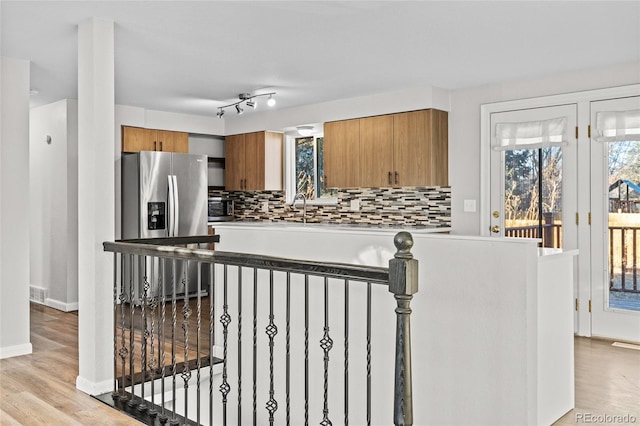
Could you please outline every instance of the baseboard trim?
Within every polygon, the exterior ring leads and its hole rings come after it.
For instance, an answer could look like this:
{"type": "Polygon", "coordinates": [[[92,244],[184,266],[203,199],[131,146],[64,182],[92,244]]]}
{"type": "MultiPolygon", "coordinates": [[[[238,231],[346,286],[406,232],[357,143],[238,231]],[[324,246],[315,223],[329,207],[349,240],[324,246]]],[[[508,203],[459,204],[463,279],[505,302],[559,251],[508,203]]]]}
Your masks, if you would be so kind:
{"type": "Polygon", "coordinates": [[[45,305],[52,308],[65,312],[78,311],[78,302],[70,303],[66,303],[50,298],[45,298],[45,305]]]}
{"type": "Polygon", "coordinates": [[[0,347],[0,359],[10,358],[13,357],[31,354],[33,350],[31,342],[26,344],[18,345],[7,347],[0,347]]]}
{"type": "Polygon", "coordinates": [[[95,396],[100,395],[113,390],[114,386],[114,380],[106,380],[98,383],[90,381],[80,376],[77,376],[76,381],[76,388],[81,391],[90,395],[95,396]]]}

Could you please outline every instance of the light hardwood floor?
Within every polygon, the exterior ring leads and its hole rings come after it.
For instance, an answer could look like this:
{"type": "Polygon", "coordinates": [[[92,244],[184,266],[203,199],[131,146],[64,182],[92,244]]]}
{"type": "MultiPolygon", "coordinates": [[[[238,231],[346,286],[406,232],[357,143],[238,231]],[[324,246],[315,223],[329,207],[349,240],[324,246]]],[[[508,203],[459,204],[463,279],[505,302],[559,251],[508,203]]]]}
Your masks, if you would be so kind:
{"type": "MultiPolygon", "coordinates": [[[[140,423],[108,407],[76,389],[75,380],[78,373],[77,328],[77,315],[56,310],[38,305],[31,305],[31,339],[34,354],[0,360],[0,425],[135,425],[140,423]]],[[[555,425],[612,424],[616,416],[635,416],[635,424],[640,424],[640,350],[612,347],[610,341],[575,337],[576,379],[576,408],[559,420],[555,425]],[[604,416],[605,422],[597,423],[597,416],[604,416]]],[[[473,418],[468,425],[473,425],[473,418]]]]}
{"type": "Polygon", "coordinates": [[[78,374],[78,353],[77,344],[78,316],[73,313],[65,313],[39,305],[31,304],[31,342],[33,346],[33,353],[29,355],[0,360],[0,425],[140,425],[137,421],[107,406],[75,388],[75,381],[78,374]]]}
{"type": "Polygon", "coordinates": [[[611,341],[579,337],[575,337],[575,404],[576,408],[556,422],[555,425],[614,424],[640,424],[640,350],[613,347],[611,341]],[[625,416],[632,416],[636,420],[623,422],[625,416]],[[606,420],[603,422],[597,422],[593,420],[606,420]],[[618,418],[614,416],[623,416],[618,418]]]}

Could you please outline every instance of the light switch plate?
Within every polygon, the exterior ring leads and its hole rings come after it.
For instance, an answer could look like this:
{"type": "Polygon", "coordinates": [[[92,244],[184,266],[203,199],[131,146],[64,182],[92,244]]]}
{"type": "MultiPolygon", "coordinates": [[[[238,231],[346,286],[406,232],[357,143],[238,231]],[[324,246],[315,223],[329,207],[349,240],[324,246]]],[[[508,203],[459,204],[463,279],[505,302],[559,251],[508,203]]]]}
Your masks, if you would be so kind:
{"type": "Polygon", "coordinates": [[[264,213],[268,213],[269,211],[269,205],[268,201],[263,201],[262,206],[262,212],[264,213]]]}
{"type": "Polygon", "coordinates": [[[476,200],[464,200],[463,209],[464,212],[476,212],[476,200]]]}
{"type": "Polygon", "coordinates": [[[353,211],[359,211],[360,209],[360,200],[358,199],[352,199],[350,202],[350,210],[353,211]]]}

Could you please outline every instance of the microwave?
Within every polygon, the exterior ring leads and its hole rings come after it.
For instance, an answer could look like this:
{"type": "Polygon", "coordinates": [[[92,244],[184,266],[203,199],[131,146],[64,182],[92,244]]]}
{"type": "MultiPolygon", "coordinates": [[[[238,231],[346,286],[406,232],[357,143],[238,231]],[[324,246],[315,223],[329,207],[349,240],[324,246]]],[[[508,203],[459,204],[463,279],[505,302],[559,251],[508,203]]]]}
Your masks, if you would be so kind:
{"type": "Polygon", "coordinates": [[[229,199],[220,197],[208,197],[208,222],[212,222],[229,221],[234,219],[234,208],[233,201],[229,199]]]}

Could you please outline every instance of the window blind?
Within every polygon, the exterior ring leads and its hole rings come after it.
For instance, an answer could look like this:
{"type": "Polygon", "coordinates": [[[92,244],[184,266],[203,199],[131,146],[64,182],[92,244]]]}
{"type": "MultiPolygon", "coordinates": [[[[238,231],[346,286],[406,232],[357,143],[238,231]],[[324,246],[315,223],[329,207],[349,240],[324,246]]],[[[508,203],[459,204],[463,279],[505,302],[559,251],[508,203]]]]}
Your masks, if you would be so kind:
{"type": "Polygon", "coordinates": [[[567,117],[560,117],[551,119],[525,122],[496,123],[495,140],[493,149],[500,151],[520,149],[532,149],[553,146],[561,146],[567,144],[566,130],[567,122],[567,117]]]}

